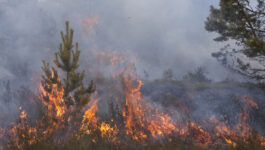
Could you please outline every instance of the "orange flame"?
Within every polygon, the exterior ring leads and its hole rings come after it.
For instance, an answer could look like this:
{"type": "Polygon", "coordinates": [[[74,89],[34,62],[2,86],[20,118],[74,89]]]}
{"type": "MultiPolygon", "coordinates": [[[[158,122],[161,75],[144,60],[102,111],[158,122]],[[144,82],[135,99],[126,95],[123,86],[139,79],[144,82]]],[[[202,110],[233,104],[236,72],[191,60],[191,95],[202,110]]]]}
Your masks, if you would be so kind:
{"type": "Polygon", "coordinates": [[[42,95],[41,99],[43,104],[48,107],[49,112],[53,112],[55,108],[57,118],[58,117],[60,117],[64,115],[66,111],[66,107],[63,102],[64,101],[63,99],[64,91],[63,87],[57,87],[55,84],[52,88],[52,91],[50,93],[45,91],[43,87],[41,85],[40,88],[42,95]],[[45,101],[44,98],[44,97],[48,97],[49,101],[45,101]]]}
{"type": "Polygon", "coordinates": [[[90,126],[91,126],[95,128],[97,127],[97,120],[98,120],[95,115],[96,115],[97,109],[97,102],[100,100],[98,99],[94,100],[94,101],[89,109],[87,109],[83,117],[81,129],[83,131],[87,134],[90,134],[91,132],[91,130],[87,127],[90,126]]]}
{"type": "MultiPolygon", "coordinates": [[[[237,146],[237,141],[243,139],[244,143],[251,137],[251,127],[248,123],[250,116],[249,112],[253,109],[259,109],[258,105],[252,99],[247,96],[240,97],[240,105],[241,111],[237,125],[231,126],[226,121],[222,122],[214,117],[209,118],[209,122],[205,121],[206,125],[209,129],[202,125],[192,120],[192,116],[187,107],[183,106],[179,101],[177,104],[182,112],[183,112],[188,116],[188,120],[179,120],[174,118],[172,114],[177,114],[178,110],[167,113],[161,109],[154,107],[154,103],[148,101],[142,96],[141,89],[144,83],[136,77],[135,62],[124,63],[126,57],[118,55],[116,51],[109,54],[103,52],[98,55],[103,59],[107,59],[107,64],[109,64],[113,67],[118,67],[121,63],[127,65],[119,70],[114,74],[113,79],[116,79],[117,76],[122,77],[122,87],[120,91],[122,91],[124,95],[124,102],[122,105],[122,120],[124,124],[120,125],[115,122],[102,121],[100,117],[97,116],[99,99],[93,99],[89,106],[89,108],[85,110],[81,121],[75,124],[78,130],[78,137],[85,135],[92,135],[91,142],[97,142],[97,138],[103,138],[114,143],[121,141],[118,137],[119,133],[124,133],[129,137],[138,142],[143,142],[147,139],[151,139],[155,140],[171,136],[179,136],[184,139],[189,138],[198,145],[208,145],[220,143],[226,143],[233,146],[237,146]],[[94,137],[94,132],[98,137],[94,137]]],[[[51,92],[46,92],[42,86],[40,86],[41,97],[41,102],[47,109],[47,113],[52,125],[44,129],[39,130],[43,133],[40,135],[48,135],[48,133],[53,133],[67,125],[63,124],[71,122],[71,109],[69,109],[65,106],[63,97],[64,93],[63,87],[58,87],[57,85],[53,85],[51,92]],[[48,101],[44,100],[46,96],[50,100],[48,101]]],[[[33,144],[39,139],[38,134],[38,129],[29,125],[27,118],[27,113],[20,106],[20,120],[18,124],[10,129],[8,133],[15,141],[19,141],[18,136],[28,140],[26,144],[33,144]],[[17,132],[22,130],[28,132],[17,132]]],[[[258,139],[261,145],[265,146],[265,139],[262,135],[258,134],[258,139]]],[[[6,132],[0,129],[0,130],[0,140],[6,132]]],[[[24,146],[17,142],[17,147],[21,149],[24,146]]]]}

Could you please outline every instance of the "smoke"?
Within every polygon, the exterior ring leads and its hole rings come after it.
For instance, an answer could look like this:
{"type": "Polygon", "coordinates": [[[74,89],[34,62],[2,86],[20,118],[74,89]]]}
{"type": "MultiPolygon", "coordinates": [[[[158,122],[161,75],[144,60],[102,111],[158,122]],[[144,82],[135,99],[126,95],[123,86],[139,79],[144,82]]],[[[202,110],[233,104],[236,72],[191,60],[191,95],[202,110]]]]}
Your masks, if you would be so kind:
{"type": "MultiPolygon", "coordinates": [[[[117,51],[121,54],[125,54],[132,59],[136,59],[136,68],[138,76],[144,76],[144,72],[148,73],[151,79],[161,77],[164,70],[172,69],[175,76],[180,78],[189,71],[193,71],[198,67],[203,66],[207,71],[207,76],[212,80],[218,81],[234,77],[234,75],[230,73],[218,63],[215,59],[211,57],[211,53],[219,50],[224,44],[216,43],[212,40],[216,35],[207,33],[204,28],[204,22],[209,13],[209,5],[217,5],[219,0],[138,0],[43,0],[0,0],[0,43],[1,47],[0,52],[0,81],[12,80],[13,87],[20,87],[19,85],[31,84],[31,81],[40,78],[41,70],[41,60],[46,60],[51,63],[54,58],[54,54],[58,49],[60,41],[60,31],[64,29],[66,20],[70,20],[70,26],[75,30],[74,41],[78,41],[81,51],[81,67],[87,70],[92,67],[101,70],[105,69],[94,65],[96,62],[95,52],[105,52],[117,51]]],[[[199,107],[193,113],[204,112],[200,115],[207,117],[215,113],[214,108],[215,102],[210,103],[213,98],[206,102],[202,100],[208,98],[210,94],[215,95],[220,89],[216,88],[213,93],[210,89],[200,94],[195,95],[198,100],[194,105],[199,107]]],[[[114,82],[105,93],[105,97],[112,98],[112,92],[115,87],[114,82]]],[[[22,91],[25,97],[13,96],[18,99],[26,99],[35,95],[27,91],[22,91]]],[[[179,87],[167,88],[174,93],[181,92],[186,90],[179,87]]],[[[8,116],[10,108],[0,109],[8,116]]],[[[18,102],[12,108],[14,111],[16,107],[22,105],[18,102]]],[[[220,101],[230,98],[228,93],[220,101]]],[[[163,89],[153,90],[153,93],[158,93],[163,89]]],[[[221,106],[227,106],[226,102],[219,105],[221,106]]],[[[100,93],[105,89],[98,88],[100,93]]],[[[6,107],[0,103],[1,108],[6,107]]],[[[102,104],[106,108],[108,104],[102,104]]],[[[178,97],[183,95],[175,95],[178,97]]]]}
{"type": "Polygon", "coordinates": [[[64,29],[64,22],[69,19],[71,27],[75,29],[75,41],[79,42],[82,53],[81,59],[93,63],[89,58],[91,51],[117,50],[130,56],[136,57],[137,61],[137,71],[140,76],[146,71],[153,78],[161,77],[163,71],[170,68],[178,78],[184,75],[187,71],[191,71],[200,66],[204,66],[208,72],[208,76],[215,80],[221,80],[230,74],[211,57],[211,53],[219,50],[223,44],[218,44],[213,41],[214,35],[207,33],[204,29],[204,21],[209,13],[209,6],[217,4],[218,0],[210,1],[186,0],[143,0],[128,1],[116,0],[107,1],[103,0],[52,0],[1,0],[0,9],[1,13],[0,17],[1,21],[0,25],[1,63],[1,70],[6,70],[5,75],[1,75],[1,79],[10,78],[10,74],[20,80],[30,78],[34,75],[40,74],[41,59],[51,61],[53,58],[53,54],[58,48],[60,41],[60,36],[59,31],[64,29]]]}

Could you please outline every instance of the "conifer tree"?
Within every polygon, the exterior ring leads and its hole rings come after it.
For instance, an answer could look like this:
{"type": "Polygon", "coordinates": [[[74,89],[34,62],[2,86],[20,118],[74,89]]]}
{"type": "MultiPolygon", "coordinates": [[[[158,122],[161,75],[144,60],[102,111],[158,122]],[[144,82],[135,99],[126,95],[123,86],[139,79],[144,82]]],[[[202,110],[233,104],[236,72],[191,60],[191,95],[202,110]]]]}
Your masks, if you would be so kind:
{"type": "MultiPolygon", "coordinates": [[[[64,88],[64,102],[68,107],[71,105],[76,105],[77,107],[81,107],[88,103],[90,98],[90,95],[94,92],[96,88],[94,84],[92,79],[86,88],[84,85],[85,70],[78,72],[77,70],[79,66],[78,61],[79,61],[80,51],[78,47],[78,43],[75,44],[75,50],[73,50],[74,47],[73,42],[73,38],[74,30],[69,28],[69,23],[70,22],[66,21],[66,34],[62,30],[61,33],[62,43],[60,44],[59,51],[55,53],[55,58],[54,62],[57,68],[61,70],[64,75],[62,82],[60,79],[59,74],[57,69],[53,67],[50,67],[49,63],[43,61],[43,65],[42,69],[44,73],[42,77],[42,86],[46,92],[51,92],[53,86],[57,86],[59,88],[64,88]]],[[[48,98],[45,99],[48,101],[48,98]]]]}
{"type": "Polygon", "coordinates": [[[229,39],[233,39],[237,41],[240,45],[246,46],[244,51],[247,56],[251,57],[259,55],[265,55],[265,39],[264,41],[265,33],[265,4],[264,0],[256,0],[252,1],[248,0],[220,0],[219,4],[220,8],[215,8],[211,6],[210,14],[205,23],[205,27],[207,31],[212,32],[217,32],[220,36],[214,40],[219,41],[225,41],[229,39]]]}
{"type": "Polygon", "coordinates": [[[228,44],[218,52],[212,54],[212,56],[222,63],[226,67],[232,69],[232,70],[250,78],[256,79],[258,81],[265,81],[265,70],[264,59],[260,59],[265,56],[265,0],[220,0],[219,5],[219,9],[211,6],[210,13],[205,23],[205,29],[210,32],[214,32],[218,33],[218,37],[213,40],[218,41],[227,41],[231,39],[235,41],[240,47],[232,48],[228,44]],[[254,63],[259,65],[251,65],[249,60],[255,61],[254,63]],[[241,57],[242,55],[246,57],[241,57]]]}

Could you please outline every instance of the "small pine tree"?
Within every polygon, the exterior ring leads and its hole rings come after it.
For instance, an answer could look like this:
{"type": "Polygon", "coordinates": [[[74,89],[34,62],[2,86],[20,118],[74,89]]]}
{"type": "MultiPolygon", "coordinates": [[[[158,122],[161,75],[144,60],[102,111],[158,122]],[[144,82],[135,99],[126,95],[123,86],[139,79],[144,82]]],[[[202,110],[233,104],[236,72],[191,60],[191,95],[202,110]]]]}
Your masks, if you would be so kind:
{"type": "Polygon", "coordinates": [[[264,0],[220,0],[219,4],[220,8],[216,8],[211,5],[210,14],[205,23],[205,29],[210,32],[217,32],[220,36],[215,39],[217,41],[226,41],[230,39],[235,39],[239,45],[245,46],[244,53],[249,57],[265,55],[265,41],[264,37],[265,27],[264,29],[265,23],[265,4],[264,0]]]}
{"type": "MultiPolygon", "coordinates": [[[[73,50],[74,46],[73,45],[73,38],[74,30],[69,28],[69,23],[70,22],[66,21],[66,33],[61,32],[62,43],[60,44],[59,51],[55,53],[55,58],[54,62],[57,68],[61,69],[64,74],[63,82],[61,81],[57,70],[53,67],[50,68],[49,63],[43,61],[43,65],[42,69],[44,73],[42,77],[42,86],[46,92],[51,92],[52,88],[54,85],[60,88],[64,88],[64,102],[67,106],[74,105],[81,107],[88,103],[90,99],[90,96],[96,89],[92,79],[86,88],[84,85],[84,81],[85,73],[84,69],[81,73],[77,72],[79,66],[78,61],[79,61],[80,51],[78,48],[78,43],[75,44],[75,50],[73,50]]],[[[45,99],[48,101],[48,98],[45,99]]]]}

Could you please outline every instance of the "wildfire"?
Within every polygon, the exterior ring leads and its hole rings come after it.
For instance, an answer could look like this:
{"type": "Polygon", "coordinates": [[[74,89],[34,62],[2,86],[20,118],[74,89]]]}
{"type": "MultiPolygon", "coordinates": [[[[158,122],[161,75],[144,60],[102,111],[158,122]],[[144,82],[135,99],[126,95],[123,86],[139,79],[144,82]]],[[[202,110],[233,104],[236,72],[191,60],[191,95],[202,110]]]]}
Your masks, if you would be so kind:
{"type": "MultiPolygon", "coordinates": [[[[236,146],[235,140],[236,141],[240,139],[238,138],[242,138],[246,141],[249,137],[251,133],[251,129],[247,122],[248,122],[249,114],[250,109],[254,108],[258,109],[258,105],[250,98],[244,95],[241,99],[245,104],[243,108],[237,125],[233,127],[226,125],[226,122],[219,121],[213,117],[209,118],[211,122],[210,124],[215,126],[214,132],[212,129],[208,130],[201,125],[194,122],[193,121],[181,122],[172,118],[169,114],[149,106],[154,106],[153,104],[149,105],[142,95],[140,90],[143,85],[143,81],[138,79],[137,78],[134,68],[135,62],[128,63],[124,63],[126,57],[121,57],[117,55],[118,54],[114,52],[109,54],[104,53],[100,53],[100,60],[108,59],[112,66],[112,67],[116,67],[122,64],[127,64],[119,71],[112,77],[115,78],[118,76],[122,76],[122,82],[124,85],[124,104],[122,110],[122,115],[125,127],[125,132],[127,136],[131,136],[132,139],[138,141],[143,141],[148,138],[158,139],[164,137],[166,137],[170,135],[187,137],[189,136],[198,143],[205,145],[211,144],[215,144],[217,139],[222,140],[219,142],[224,142],[231,145],[236,146]]],[[[187,120],[192,120],[192,117],[188,109],[180,104],[178,104],[184,112],[188,115],[189,119],[187,120]]],[[[259,139],[264,142],[264,138],[259,134],[259,139]]],[[[106,130],[100,130],[104,133],[106,130]]],[[[117,130],[119,132],[123,130],[117,130]]]]}
{"type": "Polygon", "coordinates": [[[7,131],[7,135],[12,139],[13,144],[17,146],[19,148],[21,148],[26,145],[31,145],[37,142],[38,138],[37,129],[29,124],[26,112],[20,107],[19,108],[20,112],[21,111],[19,120],[17,124],[15,125],[13,125],[13,127],[7,131]]]}
{"type": "Polygon", "coordinates": [[[99,128],[101,132],[101,137],[105,138],[104,137],[109,139],[110,141],[115,142],[117,141],[117,137],[116,137],[119,131],[118,130],[116,125],[113,127],[112,127],[108,124],[104,122],[102,122],[99,128]]]}
{"type": "Polygon", "coordinates": [[[98,99],[94,100],[94,101],[89,109],[87,109],[83,117],[81,129],[83,131],[87,134],[90,134],[91,133],[91,129],[90,129],[87,127],[92,126],[94,129],[97,128],[97,122],[98,120],[96,116],[97,108],[97,103],[99,99],[98,99]]]}
{"type": "MultiPolygon", "coordinates": [[[[113,127],[109,124],[105,122],[99,122],[99,118],[96,115],[97,109],[97,104],[99,100],[100,99],[95,99],[91,105],[89,109],[86,110],[83,116],[82,125],[80,129],[80,131],[85,133],[88,135],[93,134],[96,130],[100,131],[100,134],[101,138],[105,138],[112,142],[117,142],[117,140],[116,135],[118,134],[118,130],[116,125],[113,127]]],[[[96,142],[96,140],[94,137],[91,141],[96,142]]]]}
{"type": "MultiPolygon", "coordinates": [[[[52,113],[54,111],[56,111],[56,116],[59,117],[60,117],[64,115],[66,111],[66,107],[63,103],[64,99],[63,101],[64,90],[63,87],[57,87],[55,84],[52,88],[52,91],[50,93],[45,91],[43,87],[41,86],[40,85],[41,95],[42,95],[41,100],[43,104],[43,105],[47,106],[49,112],[52,113]],[[49,101],[47,101],[43,98],[46,97],[48,97],[49,101]]],[[[51,113],[50,115],[52,115],[51,113]]]]}
{"type": "MultiPolygon", "coordinates": [[[[225,121],[219,121],[214,115],[206,121],[204,125],[193,120],[192,116],[187,107],[178,102],[177,103],[181,110],[167,111],[155,106],[154,102],[146,100],[140,91],[145,82],[138,79],[135,72],[134,62],[133,62],[117,71],[113,77],[115,81],[119,79],[122,88],[118,89],[122,95],[121,110],[121,122],[115,122],[114,117],[108,120],[98,115],[98,103],[103,97],[92,99],[88,106],[84,108],[77,113],[73,113],[71,109],[66,107],[64,103],[64,89],[55,85],[51,86],[51,91],[47,92],[44,87],[40,86],[40,99],[43,105],[46,109],[45,113],[49,119],[45,118],[39,122],[39,126],[34,127],[30,125],[26,111],[19,107],[20,115],[18,123],[13,125],[11,129],[7,132],[9,136],[13,139],[17,147],[21,148],[25,145],[31,145],[42,139],[56,133],[57,136],[67,135],[77,130],[76,134],[79,140],[83,135],[88,136],[93,143],[97,143],[100,138],[116,144],[123,140],[121,135],[125,135],[126,137],[143,144],[147,140],[159,140],[163,138],[176,137],[184,140],[188,138],[193,142],[199,145],[213,145],[221,143],[225,143],[233,146],[237,146],[237,141],[242,139],[246,143],[251,137],[252,129],[248,123],[250,116],[249,112],[253,109],[259,109],[258,105],[252,99],[245,95],[239,98],[240,100],[239,104],[241,111],[236,125],[232,125],[225,121]],[[179,114],[179,111],[183,112],[187,115],[187,119],[177,119],[172,115],[179,114]],[[21,142],[21,137],[25,140],[21,142]],[[117,79],[117,76],[122,77],[117,79]]],[[[121,56],[115,56],[118,54],[114,52],[109,55],[100,52],[100,57],[108,59],[112,67],[117,67],[120,63],[124,63],[125,59],[121,56]]],[[[261,134],[256,134],[261,145],[265,146],[265,139],[261,134]]],[[[0,129],[0,138],[5,136],[6,131],[0,129]]]]}
{"type": "Polygon", "coordinates": [[[144,83],[140,80],[136,80],[137,84],[136,86],[133,86],[133,78],[129,77],[128,78],[124,78],[125,90],[125,106],[123,110],[123,116],[125,119],[126,134],[131,135],[133,139],[138,140],[142,140],[148,137],[148,133],[154,138],[156,138],[164,136],[169,135],[175,131],[177,130],[174,123],[171,118],[168,114],[161,113],[156,109],[157,110],[152,110],[145,102],[140,91],[141,88],[143,84],[144,83]],[[143,131],[148,131],[146,132],[143,131]]]}
{"type": "MultiPolygon", "coordinates": [[[[238,119],[238,124],[233,127],[231,126],[226,125],[226,124],[227,123],[218,121],[215,117],[211,117],[210,120],[211,121],[214,123],[216,131],[216,136],[219,138],[224,140],[225,142],[234,146],[236,146],[235,140],[236,141],[240,140],[238,139],[243,139],[244,142],[247,142],[250,137],[251,139],[251,135],[252,129],[249,125],[248,123],[249,117],[249,112],[251,108],[255,108],[258,109],[258,105],[250,98],[245,95],[241,98],[245,104],[242,108],[242,112],[240,114],[239,121],[238,119]]],[[[263,142],[264,144],[264,137],[258,134],[258,140],[261,140],[261,146],[263,142]]]]}

